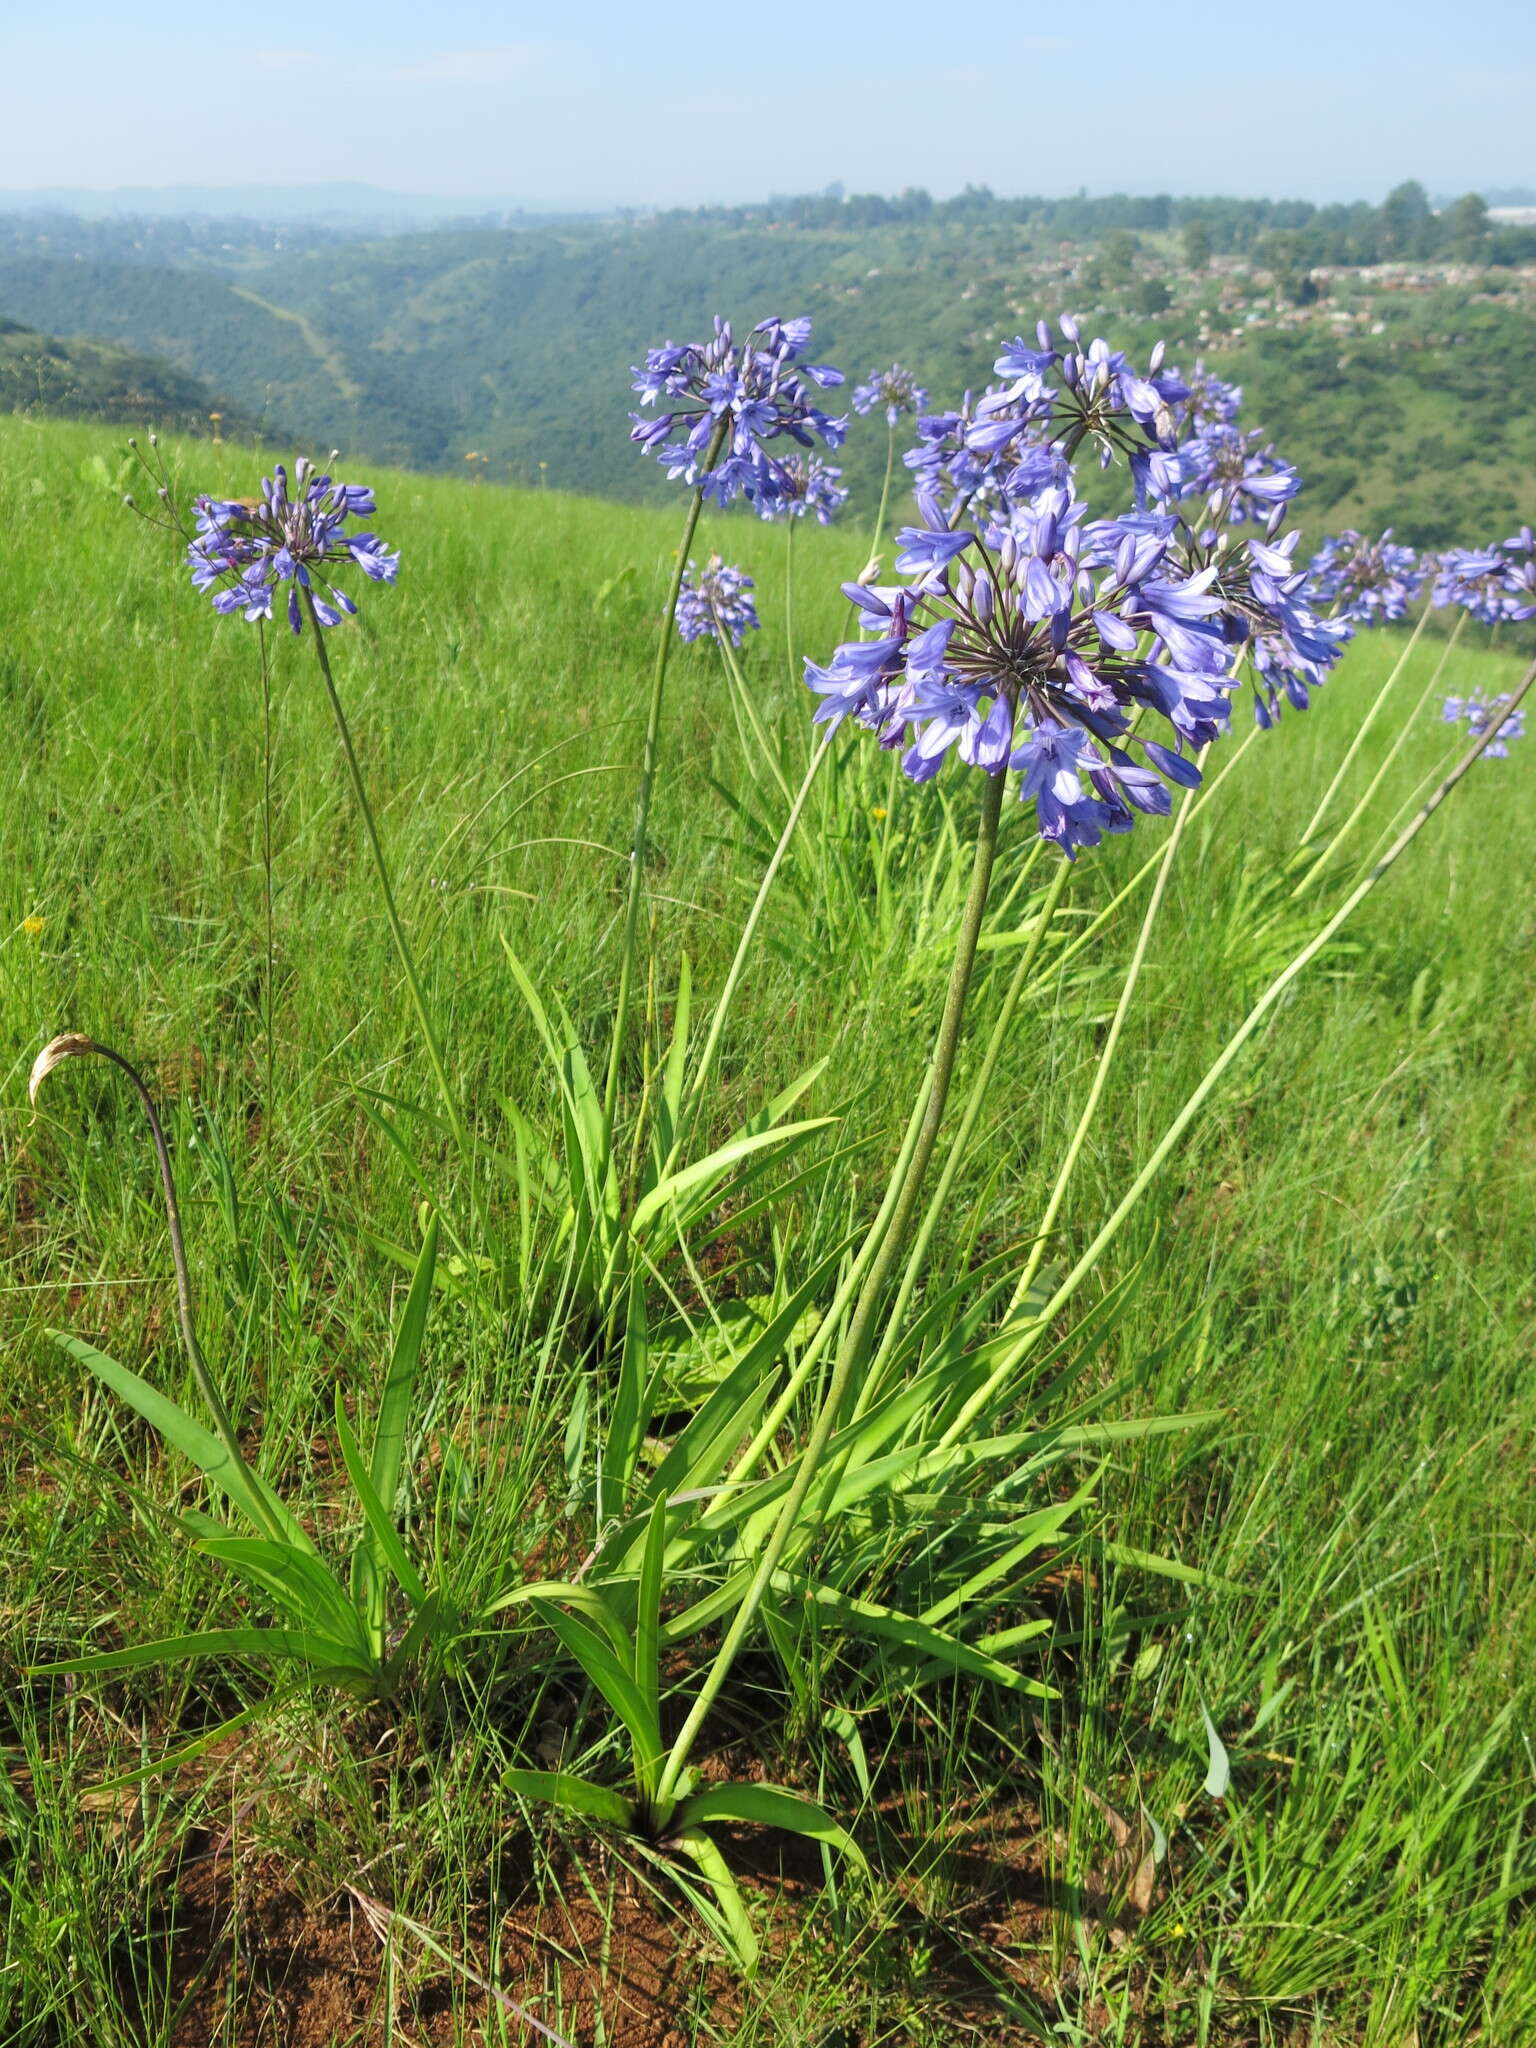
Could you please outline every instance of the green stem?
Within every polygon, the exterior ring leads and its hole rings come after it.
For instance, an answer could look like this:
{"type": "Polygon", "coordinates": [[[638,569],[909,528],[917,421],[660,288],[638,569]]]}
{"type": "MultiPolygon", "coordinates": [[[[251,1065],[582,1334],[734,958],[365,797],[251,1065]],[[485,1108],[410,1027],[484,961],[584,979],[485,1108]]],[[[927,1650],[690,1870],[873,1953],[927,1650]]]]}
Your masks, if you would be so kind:
{"type": "Polygon", "coordinates": [[[870,550],[870,563],[878,561],[887,512],[894,465],[896,438],[895,426],[888,424],[888,445],[883,482],[870,550]]]}
{"type": "Polygon", "coordinates": [[[794,632],[793,570],[795,536],[798,520],[792,515],[786,517],[785,592],[784,596],[787,670],[790,689],[793,694],[799,679],[796,674],[794,632]]]}
{"type": "Polygon", "coordinates": [[[735,952],[722,992],[714,1008],[706,1041],[689,1090],[689,1104],[671,1154],[661,1174],[663,1179],[672,1171],[712,1074],[723,1030],[748,959],[765,904],[797,828],[815,778],[831,744],[835,729],[827,728],[794,798],[780,838],[766,867],[735,952]]]}
{"type": "Polygon", "coordinates": [[[467,1166],[471,1161],[471,1150],[467,1130],[449,1080],[443,1053],[429,1014],[414,956],[399,914],[382,845],[346,715],[337,690],[311,592],[305,588],[303,596],[311,624],[318,661],[338,733],[352,791],[368,843],[387,920],[418,1023],[431,1062],[452,1134],[467,1166]]]}
{"type": "Polygon", "coordinates": [[[1305,845],[1311,841],[1354,761],[1364,740],[1414,652],[1433,607],[1427,600],[1410,637],[1366,715],[1361,721],[1347,749],[1301,837],[1301,844],[1305,845]]]}
{"type": "Polygon", "coordinates": [[[1074,871],[1072,863],[1062,858],[1048,887],[1007,990],[938,1181],[928,1201],[922,1223],[902,1275],[900,1286],[887,1320],[886,1333],[861,1390],[860,1408],[866,1407],[878,1386],[881,1368],[895,1342],[940,1220],[947,1212],[949,1198],[991,1089],[1021,998],[1050,929],[1066,885],[1074,871]]]}
{"type": "MultiPolygon", "coordinates": [[[[640,904],[643,892],[647,827],[655,780],[668,660],[675,632],[676,607],[704,500],[703,481],[695,487],[687,512],[660,637],[647,716],[640,785],[637,797],[619,980],[605,1084],[603,1109],[605,1144],[612,1134],[631,996],[640,904]]],[[[731,423],[728,412],[719,421],[702,466],[705,475],[714,468],[731,423]]]]}
{"type": "Polygon", "coordinates": [[[93,1054],[109,1061],[125,1075],[136,1094],[148,1122],[159,1169],[176,1285],[178,1326],[184,1353],[198,1390],[212,1418],[216,1433],[232,1464],[245,1481],[244,1494],[259,1515],[271,1539],[282,1544],[289,1541],[277,1516],[271,1512],[263,1488],[255,1479],[241,1449],[234,1424],[203,1357],[196,1333],[191,1285],[168,1142],[147,1084],[131,1062],[107,1045],[82,1036],[69,1042],[69,1055],[93,1054]]]}
{"type": "Polygon", "coordinates": [[[1292,901],[1304,894],[1320,876],[1366,811],[1406,741],[1424,707],[1434,693],[1450,659],[1469,614],[1462,611],[1431,676],[1414,708],[1352,811],[1292,891],[1292,901]]]}
{"type": "Polygon", "coordinates": [[[672,1797],[693,1745],[743,1645],[804,1508],[841,1413],[852,1377],[864,1354],[880,1295],[921,1192],[923,1178],[938,1136],[959,1041],[994,862],[1006,775],[988,777],[978,828],[970,887],[961,920],[946,999],[926,1088],[926,1104],[918,1138],[894,1204],[883,1241],[872,1262],[831,1373],[819,1414],[799,1459],[795,1477],[742,1600],[666,1762],[657,1791],[660,1801],[672,1797]]]}
{"type": "MultiPolygon", "coordinates": [[[[1159,848],[1078,935],[1047,967],[1044,976],[1024,993],[1032,999],[1054,980],[1058,979],[1067,966],[1087,949],[1120,908],[1158,867],[1163,857],[1163,849],[1159,848]]],[[[1201,791],[1190,813],[1190,824],[1215,796],[1226,776],[1233,770],[1248,748],[1259,738],[1261,729],[1255,725],[1229,756],[1221,770],[1201,791]]]]}
{"type": "Polygon", "coordinates": [[[269,1191],[272,1183],[273,1131],[275,1116],[275,947],[273,821],[273,745],[270,654],[264,620],[258,619],[262,698],[263,777],[262,818],[262,850],[264,883],[265,939],[264,1014],[265,1064],[262,1124],[264,1168],[269,1191]]]}
{"type": "MultiPolygon", "coordinates": [[[[964,1404],[936,1448],[950,1448],[1043,1338],[1051,1323],[1090,1274],[1240,1052],[1290,986],[1329,943],[1361,903],[1392,869],[1495,737],[1497,726],[1489,724],[1392,844],[1313,937],[1268,986],[1192,1092],[1124,1196],[1047,1303],[1033,1316],[983,1385],[964,1404]]],[[[1504,715],[1516,710],[1536,683],[1536,664],[1530,664],[1504,715]]]]}
{"type": "Polygon", "coordinates": [[[715,609],[716,641],[739,709],[747,725],[764,764],[787,802],[792,800],[789,783],[758,711],[728,632],[715,609]]]}
{"type": "Polygon", "coordinates": [[[1157,878],[1145,912],[1111,1025],[1104,1041],[1089,1090],[1035,1236],[1026,1265],[1009,1305],[1006,1320],[1016,1316],[1027,1298],[1040,1269],[1078,1161],[1096,1116],[1166,891],[1172,865],[1192,811],[1193,789],[1186,791],[1173,828],[1163,848],[1157,878]]]}

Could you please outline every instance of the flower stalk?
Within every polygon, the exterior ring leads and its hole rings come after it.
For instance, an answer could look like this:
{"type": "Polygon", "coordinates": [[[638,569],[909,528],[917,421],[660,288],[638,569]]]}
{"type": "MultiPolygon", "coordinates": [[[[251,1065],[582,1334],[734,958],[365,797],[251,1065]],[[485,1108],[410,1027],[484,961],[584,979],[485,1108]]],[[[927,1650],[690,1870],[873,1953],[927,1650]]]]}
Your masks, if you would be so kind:
{"type": "Polygon", "coordinates": [[[347,717],[334,680],[324,636],[320,630],[312,592],[306,586],[302,599],[309,611],[317,659],[335,723],[351,788],[367,841],[386,918],[419,1027],[433,1070],[452,1134],[467,1165],[471,1157],[470,1139],[448,1073],[440,1042],[428,1008],[414,954],[399,913],[387,863],[347,717]]]}
{"type": "Polygon", "coordinates": [[[731,424],[729,413],[721,414],[704,457],[703,471],[690,497],[660,635],[647,714],[640,785],[637,795],[618,986],[604,1091],[603,1117],[605,1135],[610,1138],[614,1121],[632,991],[648,827],[658,759],[660,729],[669,659],[674,635],[676,609],[705,495],[707,480],[724,447],[731,424]]]}
{"type": "Polygon", "coordinates": [[[842,1411],[855,1370],[865,1356],[875,1314],[915,1210],[941,1126],[959,1044],[995,858],[1006,775],[989,776],[983,796],[968,893],[961,919],[932,1065],[925,1080],[926,1100],[922,1120],[881,1242],[871,1262],[827,1384],[820,1410],[799,1459],[795,1477],[719,1650],[668,1757],[657,1791],[660,1801],[672,1797],[704,1723],[741,1650],[794,1531],[799,1524],[842,1411]]]}
{"type": "Polygon", "coordinates": [[[175,1278],[178,1331],[189,1369],[213,1421],[215,1431],[233,1467],[243,1481],[242,1496],[259,1514],[272,1540],[286,1541],[282,1525],[270,1510],[263,1487],[255,1479],[241,1449],[234,1423],[208,1368],[196,1334],[192,1290],[169,1146],[151,1092],[139,1071],[124,1055],[84,1034],[70,1033],[54,1038],[39,1054],[29,1075],[28,1102],[35,1108],[44,1079],[58,1066],[71,1058],[96,1056],[107,1060],[127,1078],[145,1114],[157,1159],[175,1278]]]}

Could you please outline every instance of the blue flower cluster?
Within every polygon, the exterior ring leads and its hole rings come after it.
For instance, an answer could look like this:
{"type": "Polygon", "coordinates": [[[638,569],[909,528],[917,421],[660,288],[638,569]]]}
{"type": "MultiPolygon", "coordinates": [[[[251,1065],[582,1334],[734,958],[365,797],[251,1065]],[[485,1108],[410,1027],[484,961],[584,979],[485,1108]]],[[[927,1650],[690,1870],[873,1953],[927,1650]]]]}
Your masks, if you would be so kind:
{"type": "Polygon", "coordinates": [[[1464,723],[1474,737],[1479,737],[1497,720],[1499,730],[1484,750],[1483,758],[1507,758],[1509,741],[1525,738],[1525,712],[1521,709],[1502,717],[1512,700],[1508,693],[1502,693],[1489,700],[1477,694],[1469,697],[1449,696],[1445,699],[1442,715],[1447,723],[1464,723]]]}
{"type": "MultiPolygon", "coordinates": [[[[1207,523],[1252,521],[1263,524],[1301,489],[1300,475],[1254,432],[1246,433],[1234,424],[1220,421],[1201,426],[1173,451],[1159,451],[1133,464],[1141,490],[1160,504],[1204,497],[1209,501],[1204,515],[1207,523]]],[[[1196,425],[1193,415],[1186,413],[1185,419],[1196,425]]]]}
{"type": "Polygon", "coordinates": [[[892,364],[888,369],[871,374],[867,381],[853,388],[851,400],[854,410],[865,417],[878,406],[884,407],[888,425],[894,428],[904,413],[920,414],[927,401],[926,391],[918,386],[913,375],[898,364],[892,364]]]}
{"type": "Polygon", "coordinates": [[[1202,359],[1197,359],[1192,374],[1187,378],[1188,394],[1184,408],[1186,416],[1196,431],[1217,424],[1231,424],[1237,419],[1243,399],[1243,387],[1224,381],[1208,370],[1202,359]]]}
{"type": "Polygon", "coordinates": [[[302,457],[295,463],[292,491],[283,465],[262,481],[260,497],[247,500],[216,500],[205,495],[194,502],[194,532],[185,557],[196,589],[212,592],[213,607],[225,615],[240,612],[247,622],[270,619],[279,585],[289,583],[287,615],[292,632],[301,634],[304,611],[299,592],[309,592],[319,625],[330,628],[358,609],[354,600],[333,582],[335,569],[356,566],[372,581],[394,583],[400,556],[371,531],[346,532],[350,520],[370,517],[376,509],[372,488],[337,482],[302,457]]]}
{"type": "Polygon", "coordinates": [[[1438,607],[1458,604],[1483,624],[1516,622],[1536,615],[1536,535],[1529,526],[1497,546],[1479,549],[1450,549],[1439,556],[1431,601],[1438,607]]]}
{"type": "Polygon", "coordinates": [[[1035,347],[1017,339],[994,365],[1001,384],[949,414],[922,417],[908,464],[917,475],[920,523],[899,533],[896,567],[910,582],[890,589],[843,586],[862,615],[863,637],[806,669],[820,721],[856,720],[902,754],[905,773],[919,782],[937,774],[948,752],[986,773],[1019,772],[1021,798],[1035,803],[1039,831],[1069,854],[1172,804],[1169,785],[1198,783],[1197,755],[1228,728],[1239,659],[1249,658],[1259,722],[1271,724],[1283,700],[1304,706],[1352,636],[1348,623],[1320,618],[1306,568],[1294,562],[1298,534],[1278,531],[1300,481],[1293,468],[1231,423],[1240,393],[1208,375],[1191,387],[1154,352],[1145,374],[1100,339],[1084,345],[1074,323],[1063,321],[1060,351],[1042,324],[1035,347]],[[1132,470],[1135,508],[1119,517],[1090,521],[1076,496],[1071,457],[1088,441],[1104,466],[1119,456],[1132,470]],[[1179,501],[1195,494],[1206,500],[1198,527],[1184,516],[1179,501]],[[1261,534],[1235,530],[1257,516],[1261,534]]]}
{"type": "Polygon", "coordinates": [[[761,628],[751,593],[754,581],[737,566],[725,563],[718,554],[712,555],[702,575],[696,575],[691,560],[686,566],[674,616],[680,639],[691,642],[706,636],[719,640],[728,636],[735,647],[742,646],[746,631],[761,628]]]}
{"type": "Polygon", "coordinates": [[[784,464],[770,446],[784,437],[809,450],[817,439],[830,449],[842,445],[847,420],[831,418],[816,404],[813,391],[842,385],[841,371],[800,361],[811,337],[809,318],[762,321],[739,346],[728,323],[716,318],[710,341],[679,346],[671,343],[648,350],[644,368],[633,368],[634,388],[646,407],[663,398],[680,402],[653,417],[632,412],[631,440],[658,458],[669,476],[697,484],[723,507],[739,494],[760,507],[773,504],[785,494],[784,464]]]}
{"type": "Polygon", "coordinates": [[[762,517],[770,520],[778,518],[799,519],[812,512],[820,524],[828,526],[837,510],[848,500],[848,490],[840,485],[841,468],[824,463],[818,456],[791,455],[778,462],[778,495],[760,500],[759,510],[762,517]]]}
{"type": "Polygon", "coordinates": [[[1310,564],[1313,595],[1317,603],[1332,606],[1331,616],[1360,626],[1400,620],[1425,583],[1428,571],[1413,549],[1393,541],[1390,527],[1372,541],[1351,528],[1325,538],[1310,564]]]}

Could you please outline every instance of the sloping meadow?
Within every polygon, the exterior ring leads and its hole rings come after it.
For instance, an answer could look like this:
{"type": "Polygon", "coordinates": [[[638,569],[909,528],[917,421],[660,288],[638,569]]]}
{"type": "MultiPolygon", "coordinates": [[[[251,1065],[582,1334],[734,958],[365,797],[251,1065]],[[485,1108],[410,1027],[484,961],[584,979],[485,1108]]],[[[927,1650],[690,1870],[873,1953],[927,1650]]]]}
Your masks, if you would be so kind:
{"type": "MultiPolygon", "coordinates": [[[[729,669],[708,637],[673,653],[645,856],[630,1023],[606,1120],[603,1039],[625,950],[637,770],[679,519],[563,495],[371,476],[400,580],[327,638],[447,1086],[439,1095],[308,641],[241,628],[188,587],[175,543],[120,508],[133,472],[106,431],[0,420],[0,700],[11,756],[0,799],[1,1416],[1,2036],[8,2041],[512,2040],[911,2041],[1517,2041],[1531,2030],[1532,1330],[1536,798],[1521,748],[1478,762],[1406,856],[1268,1009],[1083,1286],[1000,1378],[1019,1321],[1051,1301],[1243,1018],[1338,907],[1447,761],[1440,698],[1513,690],[1525,664],[1482,630],[1422,637],[1311,838],[1319,804],[1409,636],[1362,635],[1309,709],[1258,735],[1199,805],[1083,852],[1059,889],[1016,805],[1005,805],[945,1140],[921,1266],[882,1299],[810,1535],[770,1570],[743,1656],[717,1655],[809,1433],[868,1221],[905,1153],[965,908],[987,777],[956,771],[914,787],[869,740],[835,733],[816,779],[800,661],[843,642],[868,533],[782,529],[745,514],[706,515],[691,553],[743,565],[762,621],[729,669]],[[28,1104],[33,1057],[65,1031],[117,1049],[143,1071],[167,1132],[201,1350],[256,1482],[246,1531],[182,1347],[158,1167],[135,1097],[99,1062],[72,1064],[28,1104]],[[362,1617],[351,1663],[279,1655],[285,1585],[325,1612],[324,1571],[362,1617]],[[714,1007],[795,800],[803,802],[724,1013],[714,1007]],[[217,1651],[137,1663],[125,1653],[208,1632],[217,1651]],[[1154,922],[1139,874],[1179,830],[1154,922]],[[111,1364],[204,1428],[182,1439],[111,1364]],[[1357,825],[1320,867],[1317,854],[1387,764],[1357,825]]],[[[248,495],[265,465],[247,450],[167,448],[179,488],[248,495]]]]}

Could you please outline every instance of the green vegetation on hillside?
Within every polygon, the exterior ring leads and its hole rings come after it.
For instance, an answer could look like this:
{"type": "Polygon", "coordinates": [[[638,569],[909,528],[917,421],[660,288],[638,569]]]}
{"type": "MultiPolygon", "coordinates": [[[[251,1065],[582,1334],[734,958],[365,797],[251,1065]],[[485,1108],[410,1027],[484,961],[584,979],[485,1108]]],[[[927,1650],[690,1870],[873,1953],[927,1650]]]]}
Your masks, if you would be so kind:
{"type": "MultiPolygon", "coordinates": [[[[812,313],[819,355],[858,378],[894,359],[914,370],[939,408],[987,382],[1000,343],[1067,309],[1123,344],[1165,334],[1179,362],[1201,357],[1249,386],[1249,421],[1279,431],[1310,484],[1298,511],[1309,529],[1389,519],[1422,543],[1470,543],[1504,534],[1532,516],[1529,478],[1536,469],[1536,268],[1518,230],[1496,230],[1465,204],[1436,216],[1418,188],[1403,188],[1378,209],[1217,200],[1006,201],[978,192],[947,202],[826,198],[534,229],[463,227],[374,239],[239,225],[0,222],[0,306],[38,325],[151,351],[309,441],[415,467],[454,471],[473,452],[495,478],[630,499],[660,498],[666,485],[626,444],[627,368],[652,341],[703,334],[716,311],[747,322],[769,313],[812,313]]],[[[843,462],[857,495],[849,516],[871,520],[886,448],[881,423],[855,421],[843,462]]]]}
{"type": "MultiPolygon", "coordinates": [[[[0,2039],[13,2048],[516,2041],[537,2024],[584,2048],[1079,2044],[1079,2048],[1514,2048],[1536,2033],[1536,1522],[1531,1245],[1536,1239],[1536,905],[1517,887],[1536,841],[1536,739],[1480,763],[1385,884],[1275,1008],[1095,1276],[1091,1318],[1018,1380],[985,1493],[933,1479],[853,1520],[861,1568],[900,1575],[1086,1492],[1085,1526],[947,1609],[1047,1696],[942,1666],[828,1605],[788,1598],[705,1732],[706,1776],[787,1783],[853,1828],[871,1872],[755,1827],[721,1837],[767,1943],[752,1983],[726,1970],[699,1880],[670,1841],[637,1847],[517,1797],[509,1765],[623,1778],[626,1742],[544,1618],[504,1609],[422,1693],[371,1705],[272,1685],[261,1644],[180,1668],[48,1677],[37,1665],[209,1627],[269,1628],[271,1609],[189,1545],[215,1501],[189,1465],[46,1335],[74,1330],[189,1405],[155,1165],[135,1107],[104,1068],[70,1065],[29,1110],[27,1068],[55,1031],[84,1029],[142,1061],[165,1111],[188,1224],[202,1341],[250,1444],[329,1559],[361,1532],[334,1432],[375,1401],[429,1210],[450,1218],[397,1497],[408,1549],[469,1608],[523,1572],[580,1581],[615,1519],[594,1475],[622,1352],[648,1344],[663,1407],[635,1459],[645,1477],[749,1341],[791,1260],[837,1262],[872,1206],[926,1063],[980,800],[974,774],[911,788],[863,735],[840,732],[763,920],[700,1119],[715,1143],[824,1057],[796,1114],[831,1118],[755,1197],[724,1201],[657,1259],[655,1322],[606,1348],[517,1263],[547,1216],[538,1170],[579,1125],[558,1085],[611,1011],[645,696],[681,512],[371,474],[402,575],[328,639],[451,1070],[480,1147],[466,1165],[438,1118],[309,645],[273,632],[269,756],[258,635],[188,588],[175,543],[116,508],[93,480],[121,448],[103,428],[0,420],[0,694],[15,757],[0,800],[0,1574],[0,2039]],[[573,1024],[550,1061],[506,948],[573,1024]],[[149,1784],[121,1781],[251,1709],[253,1717],[149,1784]],[[1009,1463],[1006,1423],[1051,1431],[1054,1465],[1009,1463]]],[[[1474,628],[1450,651],[1424,644],[1359,751],[1338,808],[1385,775],[1339,865],[1298,901],[1293,855],[1406,637],[1363,636],[1312,707],[1252,742],[1186,834],[1045,1271],[1075,1260],[1229,1032],[1447,758],[1438,692],[1510,689],[1520,667],[1474,628]]],[[[858,534],[798,533],[793,623],[785,616],[782,531],[736,519],[703,523],[756,578],[761,619],[738,696],[707,643],[677,650],[651,831],[649,957],[619,1135],[672,1085],[661,1054],[691,988],[699,1031],[786,810],[768,755],[799,774],[809,747],[807,698],[785,661],[842,637],[858,534]]],[[[949,1289],[989,1344],[988,1261],[1013,1279],[1099,1061],[1144,895],[1019,1012],[953,1181],[909,1326],[942,1330],[949,1289]]],[[[1028,824],[1009,804],[999,870],[1017,887],[987,933],[962,1064],[968,1086],[1041,898],[1021,864],[1028,824]]],[[[1061,932],[1082,932],[1171,829],[1147,818],[1068,875],[1061,932]]],[[[182,486],[248,493],[252,452],[172,447],[182,486]]],[[[657,1708],[676,1714],[689,1646],[670,1646],[657,1708]]],[[[793,1399],[765,1454],[787,1460],[800,1418],[793,1399]]],[[[795,1358],[820,1326],[820,1296],[785,1339],[795,1358]]]]}
{"type": "Polygon", "coordinates": [[[195,435],[212,434],[211,415],[218,409],[222,431],[231,436],[253,434],[256,423],[233,406],[222,406],[199,379],[151,358],[88,339],[61,340],[0,318],[0,411],[35,415],[86,418],[195,435]]]}

